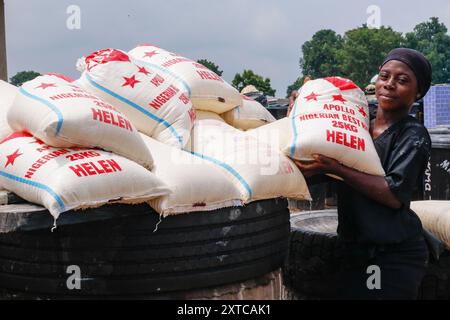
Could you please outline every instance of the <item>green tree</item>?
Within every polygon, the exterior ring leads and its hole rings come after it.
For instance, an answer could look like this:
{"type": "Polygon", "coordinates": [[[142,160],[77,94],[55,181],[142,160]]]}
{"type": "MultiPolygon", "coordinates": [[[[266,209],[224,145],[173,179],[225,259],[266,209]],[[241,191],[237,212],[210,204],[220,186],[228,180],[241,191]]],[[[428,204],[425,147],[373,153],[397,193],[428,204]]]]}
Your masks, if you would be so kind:
{"type": "Polygon", "coordinates": [[[346,32],[343,38],[344,44],[337,54],[340,65],[341,75],[350,79],[363,88],[369,83],[371,78],[378,72],[378,68],[389,51],[401,45],[403,39],[401,33],[396,32],[389,27],[382,27],[379,29],[369,29],[366,25],[346,32]]]}
{"type": "Polygon", "coordinates": [[[23,71],[19,72],[11,78],[10,77],[10,82],[11,84],[16,86],[20,86],[24,83],[28,81],[32,80],[41,75],[40,73],[33,71],[23,71]]]}
{"type": "Polygon", "coordinates": [[[300,67],[304,75],[309,74],[314,78],[318,78],[336,75],[341,73],[338,57],[338,53],[343,45],[342,37],[332,30],[324,29],[315,33],[310,41],[305,42],[302,47],[302,58],[300,58],[300,67]]]}
{"type": "Polygon", "coordinates": [[[429,21],[421,23],[415,26],[414,31],[405,34],[403,46],[417,50],[423,53],[430,61],[432,65],[433,75],[433,83],[450,83],[450,37],[447,33],[447,27],[442,23],[440,23],[438,18],[432,17],[429,21]]]}
{"type": "Polygon", "coordinates": [[[292,92],[292,91],[297,90],[301,87],[302,87],[305,79],[307,75],[304,75],[297,78],[294,83],[289,86],[288,87],[286,93],[287,94],[286,97],[289,98],[292,92]]]}
{"type": "Polygon", "coordinates": [[[271,80],[268,78],[264,78],[261,76],[256,74],[251,70],[244,70],[242,74],[236,74],[232,82],[233,86],[240,91],[248,85],[252,85],[256,87],[260,91],[269,96],[275,96],[275,91],[271,86],[271,80]]]}
{"type": "Polygon", "coordinates": [[[200,64],[201,64],[217,74],[217,75],[222,76],[223,72],[223,71],[219,69],[219,66],[212,62],[206,59],[201,59],[196,61],[200,64]]]}

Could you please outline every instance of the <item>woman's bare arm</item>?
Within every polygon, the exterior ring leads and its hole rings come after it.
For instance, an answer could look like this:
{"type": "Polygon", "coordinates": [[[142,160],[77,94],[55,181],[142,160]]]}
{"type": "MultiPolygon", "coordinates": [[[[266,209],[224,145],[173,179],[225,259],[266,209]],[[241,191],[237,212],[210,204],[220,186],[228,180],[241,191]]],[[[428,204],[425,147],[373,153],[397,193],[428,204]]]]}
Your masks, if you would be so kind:
{"type": "Polygon", "coordinates": [[[345,166],[333,159],[320,155],[314,155],[315,160],[310,162],[305,162],[294,160],[296,164],[303,174],[307,178],[317,174],[332,174],[340,177],[350,186],[370,198],[393,209],[399,209],[403,205],[391,191],[384,177],[366,174],[345,166]]]}

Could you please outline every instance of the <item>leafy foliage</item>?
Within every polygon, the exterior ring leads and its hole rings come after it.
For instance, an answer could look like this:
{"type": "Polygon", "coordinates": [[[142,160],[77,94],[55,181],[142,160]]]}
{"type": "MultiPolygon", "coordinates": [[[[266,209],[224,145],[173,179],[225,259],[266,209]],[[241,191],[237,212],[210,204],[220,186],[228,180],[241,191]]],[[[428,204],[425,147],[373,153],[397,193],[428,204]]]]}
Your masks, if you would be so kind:
{"type": "Polygon", "coordinates": [[[206,59],[201,59],[196,61],[201,64],[217,74],[217,75],[222,76],[223,72],[223,71],[219,69],[219,66],[215,64],[216,63],[210,61],[206,59]]]}
{"type": "Polygon", "coordinates": [[[404,42],[404,46],[420,51],[430,60],[433,70],[433,83],[450,83],[450,37],[447,33],[447,27],[442,23],[440,23],[438,18],[433,17],[428,21],[416,25],[413,32],[406,33],[404,42]]]}
{"type": "Polygon", "coordinates": [[[22,71],[20,72],[19,72],[11,78],[10,79],[10,83],[16,86],[20,86],[24,83],[28,81],[32,80],[41,75],[40,73],[33,71],[22,71]]]}
{"type": "MultiPolygon", "coordinates": [[[[413,31],[403,35],[389,27],[382,27],[378,29],[370,29],[366,25],[347,31],[342,37],[332,30],[326,29],[316,32],[311,39],[302,45],[302,55],[299,65],[303,75],[310,74],[314,79],[328,76],[341,76],[349,78],[361,87],[365,87],[373,76],[378,73],[378,68],[390,50],[399,47],[408,47],[422,52],[430,61],[433,67],[433,83],[450,83],[450,37],[447,33],[448,29],[438,18],[432,17],[427,21],[416,25],[413,31]]],[[[288,96],[292,90],[297,89],[303,84],[301,75],[296,81],[287,88],[288,96]]]]}

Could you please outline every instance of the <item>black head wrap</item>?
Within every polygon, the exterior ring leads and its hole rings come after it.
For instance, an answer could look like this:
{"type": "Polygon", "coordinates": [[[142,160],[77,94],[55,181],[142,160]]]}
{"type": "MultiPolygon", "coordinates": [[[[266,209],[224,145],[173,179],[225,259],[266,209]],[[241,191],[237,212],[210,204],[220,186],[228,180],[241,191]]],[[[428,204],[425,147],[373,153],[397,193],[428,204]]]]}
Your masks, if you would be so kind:
{"type": "Polygon", "coordinates": [[[388,62],[392,60],[397,60],[402,62],[406,64],[412,70],[416,77],[418,85],[418,89],[420,96],[417,100],[418,100],[424,97],[428,91],[430,87],[432,78],[432,67],[429,61],[423,54],[418,51],[412,49],[406,48],[398,48],[391,51],[381,66],[382,67],[388,62]]]}

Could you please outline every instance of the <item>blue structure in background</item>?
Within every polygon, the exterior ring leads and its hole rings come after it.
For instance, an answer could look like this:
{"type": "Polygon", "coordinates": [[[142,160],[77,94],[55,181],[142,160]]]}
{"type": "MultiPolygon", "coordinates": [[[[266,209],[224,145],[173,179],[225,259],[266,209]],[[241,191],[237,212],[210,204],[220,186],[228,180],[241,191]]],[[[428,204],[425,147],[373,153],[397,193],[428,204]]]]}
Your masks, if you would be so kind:
{"type": "Polygon", "coordinates": [[[430,90],[424,99],[424,116],[425,126],[430,129],[442,125],[450,125],[450,84],[446,84],[444,85],[437,85],[430,88],[430,90]]]}

